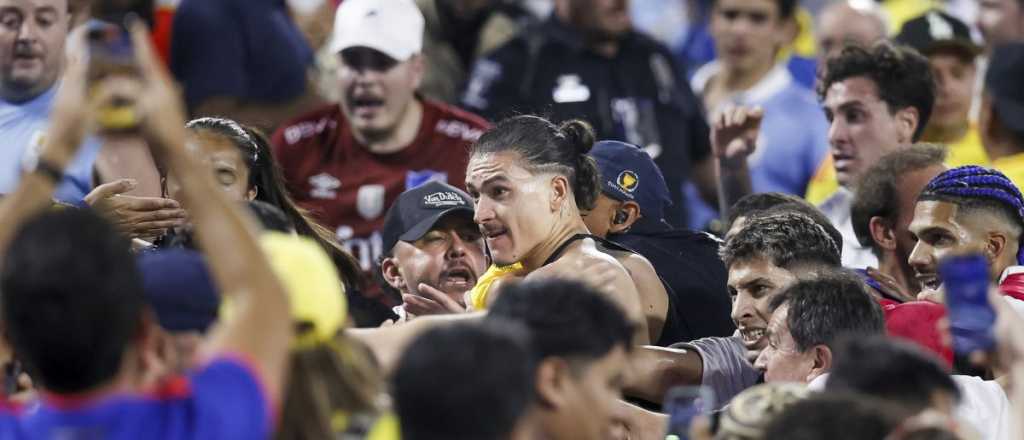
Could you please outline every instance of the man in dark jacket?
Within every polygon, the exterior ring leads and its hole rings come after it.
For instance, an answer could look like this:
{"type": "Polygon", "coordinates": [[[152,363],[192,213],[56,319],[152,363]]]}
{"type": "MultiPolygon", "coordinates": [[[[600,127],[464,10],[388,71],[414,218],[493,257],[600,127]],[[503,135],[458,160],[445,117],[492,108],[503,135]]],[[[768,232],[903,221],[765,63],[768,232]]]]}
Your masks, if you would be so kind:
{"type": "Polygon", "coordinates": [[[670,343],[712,336],[729,336],[735,328],[730,318],[731,303],[726,287],[727,271],[718,255],[719,241],[708,234],[671,227],[663,218],[666,208],[670,203],[669,192],[661,173],[650,156],[636,146],[616,141],[597,142],[589,154],[598,163],[601,190],[593,210],[587,213],[584,219],[592,233],[635,251],[649,260],[666,285],[671,304],[661,339],[672,339],[670,343]]]}

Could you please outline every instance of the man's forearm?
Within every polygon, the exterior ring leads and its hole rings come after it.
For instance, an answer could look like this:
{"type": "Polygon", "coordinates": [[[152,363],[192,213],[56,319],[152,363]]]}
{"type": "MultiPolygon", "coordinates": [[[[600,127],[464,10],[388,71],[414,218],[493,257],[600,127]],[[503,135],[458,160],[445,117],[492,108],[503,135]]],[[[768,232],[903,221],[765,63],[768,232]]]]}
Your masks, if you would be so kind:
{"type": "Polygon", "coordinates": [[[464,322],[468,320],[479,320],[486,316],[486,312],[470,312],[472,313],[437,315],[419,317],[407,323],[378,328],[349,329],[344,332],[347,337],[360,341],[370,349],[382,370],[389,374],[393,370],[406,347],[419,336],[431,329],[457,322],[464,322]]]}
{"type": "Polygon", "coordinates": [[[728,212],[735,202],[743,197],[752,193],[752,186],[749,171],[745,164],[739,165],[735,165],[719,164],[717,169],[718,181],[718,208],[720,214],[720,218],[724,219],[728,217],[728,212]]]}
{"type": "MultiPolygon", "coordinates": [[[[6,251],[7,246],[17,231],[25,221],[52,206],[52,195],[59,183],[40,173],[28,173],[23,175],[16,190],[0,199],[0,254],[6,251]]],[[[55,151],[51,148],[45,148],[39,159],[63,171],[72,160],[72,155],[55,151]]]]}
{"type": "Polygon", "coordinates": [[[625,387],[624,392],[627,396],[644,400],[653,403],[661,403],[669,389],[676,386],[685,385],[700,385],[702,381],[703,365],[699,354],[692,350],[670,348],[650,346],[636,347],[633,356],[633,364],[636,368],[625,387]]]}

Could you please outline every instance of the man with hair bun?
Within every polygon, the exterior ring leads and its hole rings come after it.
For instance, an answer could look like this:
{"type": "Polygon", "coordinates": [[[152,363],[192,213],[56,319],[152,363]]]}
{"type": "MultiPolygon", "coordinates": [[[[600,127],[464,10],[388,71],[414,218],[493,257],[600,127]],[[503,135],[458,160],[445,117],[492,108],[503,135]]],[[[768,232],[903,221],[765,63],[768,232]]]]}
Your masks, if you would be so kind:
{"type": "Polygon", "coordinates": [[[594,143],[594,133],[587,122],[572,119],[557,126],[540,117],[524,115],[506,119],[481,136],[472,148],[466,175],[467,192],[475,199],[475,220],[482,232],[493,263],[499,266],[523,265],[519,273],[528,279],[550,277],[582,278],[614,299],[636,326],[636,343],[645,344],[652,340],[645,317],[648,306],[643,300],[631,275],[621,263],[602,249],[601,241],[590,235],[579,211],[592,209],[598,193],[598,171],[593,159],[586,155],[594,143]]]}

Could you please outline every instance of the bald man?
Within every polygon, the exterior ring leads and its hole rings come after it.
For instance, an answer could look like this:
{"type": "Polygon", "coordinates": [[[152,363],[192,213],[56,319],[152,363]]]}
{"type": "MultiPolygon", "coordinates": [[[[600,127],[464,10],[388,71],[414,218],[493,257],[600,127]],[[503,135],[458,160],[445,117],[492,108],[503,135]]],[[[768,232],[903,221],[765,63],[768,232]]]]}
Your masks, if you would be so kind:
{"type": "Polygon", "coordinates": [[[823,9],[817,18],[816,29],[819,56],[825,59],[837,53],[848,44],[855,44],[867,47],[877,41],[886,37],[887,23],[884,13],[878,5],[870,1],[855,1],[835,2],[823,9]]]}

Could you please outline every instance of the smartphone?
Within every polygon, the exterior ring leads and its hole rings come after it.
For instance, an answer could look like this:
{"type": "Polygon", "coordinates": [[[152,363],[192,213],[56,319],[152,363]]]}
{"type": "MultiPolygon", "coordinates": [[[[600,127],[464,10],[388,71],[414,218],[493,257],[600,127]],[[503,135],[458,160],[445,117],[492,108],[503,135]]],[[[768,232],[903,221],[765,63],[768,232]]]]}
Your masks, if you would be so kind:
{"type": "Polygon", "coordinates": [[[995,312],[988,300],[988,291],[990,284],[988,263],[985,256],[978,254],[952,256],[942,259],[938,266],[938,274],[943,281],[948,311],[954,351],[957,355],[965,355],[978,351],[990,351],[996,346],[993,330],[996,319],[995,312]]]}
{"type": "MultiPolygon", "coordinates": [[[[88,54],[88,79],[90,87],[107,78],[117,76],[133,79],[140,77],[134,48],[129,30],[123,25],[97,19],[92,19],[85,25],[88,54]]],[[[140,120],[135,104],[138,84],[126,83],[122,81],[121,86],[108,104],[100,108],[97,121],[102,131],[123,131],[135,128],[140,120]]]]}
{"type": "Polygon", "coordinates": [[[671,389],[667,395],[663,408],[669,417],[666,440],[688,440],[690,427],[695,417],[699,415],[708,415],[715,407],[715,399],[713,391],[707,386],[679,386],[671,389]]]}

